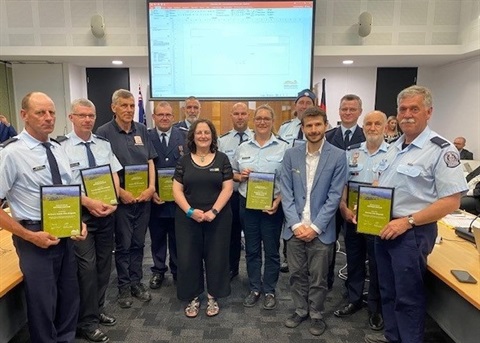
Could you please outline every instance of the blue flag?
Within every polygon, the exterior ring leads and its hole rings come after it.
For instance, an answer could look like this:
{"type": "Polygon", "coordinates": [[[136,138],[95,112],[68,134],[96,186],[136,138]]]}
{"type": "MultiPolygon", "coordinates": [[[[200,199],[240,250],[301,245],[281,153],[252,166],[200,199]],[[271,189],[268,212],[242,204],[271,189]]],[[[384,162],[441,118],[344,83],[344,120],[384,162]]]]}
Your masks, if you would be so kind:
{"type": "Polygon", "coordinates": [[[144,107],[142,94],[141,91],[141,87],[139,84],[138,106],[138,122],[143,124],[146,125],[146,119],[144,107]]]}

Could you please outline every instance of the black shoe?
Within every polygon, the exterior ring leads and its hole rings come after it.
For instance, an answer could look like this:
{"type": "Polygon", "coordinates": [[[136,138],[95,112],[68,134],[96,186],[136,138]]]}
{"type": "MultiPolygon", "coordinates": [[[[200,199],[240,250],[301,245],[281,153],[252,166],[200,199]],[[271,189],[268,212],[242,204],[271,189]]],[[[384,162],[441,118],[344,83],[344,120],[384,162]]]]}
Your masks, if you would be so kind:
{"type": "Polygon", "coordinates": [[[112,326],[116,325],[117,321],[115,317],[111,315],[109,315],[105,313],[100,313],[99,318],[99,322],[101,325],[108,326],[112,326]]]}
{"type": "Polygon", "coordinates": [[[383,334],[367,334],[364,339],[364,342],[367,343],[389,343],[389,342],[385,337],[383,334]]]}
{"type": "Polygon", "coordinates": [[[164,280],[164,274],[154,273],[151,278],[149,282],[149,287],[152,289],[156,289],[160,288],[164,280]]]}
{"type": "Polygon", "coordinates": [[[369,317],[369,325],[372,330],[379,331],[383,330],[384,326],[384,322],[383,319],[382,314],[378,313],[371,313],[369,317]]]}
{"type": "Polygon", "coordinates": [[[133,300],[131,297],[131,296],[130,292],[128,288],[121,288],[120,290],[119,288],[119,293],[117,298],[117,302],[121,308],[129,308],[132,306],[133,300]]]}
{"type": "Polygon", "coordinates": [[[266,293],[264,299],[263,304],[263,308],[267,310],[273,310],[275,307],[276,309],[277,302],[274,294],[270,293],[266,293]]]}
{"type": "Polygon", "coordinates": [[[77,332],[78,336],[87,340],[90,342],[100,342],[104,343],[109,342],[109,340],[108,336],[99,329],[95,329],[94,331],[89,332],[81,330],[77,332]]]}
{"type": "Polygon", "coordinates": [[[239,273],[238,270],[236,271],[230,271],[230,280],[231,280],[237,276],[238,276],[239,273]]]}
{"type": "Polygon", "coordinates": [[[289,269],[288,264],[286,259],[281,263],[280,268],[280,272],[284,273],[288,273],[289,271],[289,269]]]}
{"type": "Polygon", "coordinates": [[[356,305],[352,303],[350,303],[343,308],[339,310],[334,311],[334,315],[338,317],[344,317],[349,316],[355,313],[361,309],[362,308],[361,305],[356,305]]]}
{"type": "Polygon", "coordinates": [[[316,319],[312,318],[311,321],[311,325],[309,329],[309,331],[312,335],[316,336],[320,336],[321,335],[325,332],[326,328],[326,326],[325,322],[321,319],[316,319]]]}
{"type": "Polygon", "coordinates": [[[308,317],[309,316],[302,317],[300,316],[295,312],[293,315],[286,319],[286,320],[284,323],[285,326],[289,328],[295,328],[301,324],[301,322],[305,321],[308,317]]]}
{"type": "Polygon", "coordinates": [[[256,293],[253,291],[251,291],[246,297],[243,302],[243,306],[248,307],[254,307],[257,302],[258,302],[260,295],[260,293],[256,293]]]}
{"type": "Polygon", "coordinates": [[[132,286],[131,287],[131,295],[143,302],[147,302],[151,300],[152,299],[151,294],[147,291],[145,287],[142,283],[139,283],[132,286]]]}

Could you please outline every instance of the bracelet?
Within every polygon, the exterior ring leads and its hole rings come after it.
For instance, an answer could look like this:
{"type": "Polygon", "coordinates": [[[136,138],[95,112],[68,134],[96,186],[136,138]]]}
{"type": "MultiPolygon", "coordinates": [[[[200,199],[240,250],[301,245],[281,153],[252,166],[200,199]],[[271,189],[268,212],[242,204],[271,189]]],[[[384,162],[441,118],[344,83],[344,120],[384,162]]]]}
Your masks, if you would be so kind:
{"type": "Polygon", "coordinates": [[[186,213],[186,217],[188,218],[192,218],[191,217],[194,211],[194,208],[192,207],[190,207],[186,213]]]}

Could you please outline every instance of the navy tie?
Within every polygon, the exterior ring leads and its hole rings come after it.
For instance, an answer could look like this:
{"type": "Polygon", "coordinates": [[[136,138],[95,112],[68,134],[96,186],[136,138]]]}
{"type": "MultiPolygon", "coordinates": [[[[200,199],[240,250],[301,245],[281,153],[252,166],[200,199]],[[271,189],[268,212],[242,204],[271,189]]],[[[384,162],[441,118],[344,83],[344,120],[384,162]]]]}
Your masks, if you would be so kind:
{"type": "Polygon", "coordinates": [[[352,130],[348,129],[345,131],[344,144],[345,150],[350,144],[350,135],[351,131],[352,130]]]}
{"type": "Polygon", "coordinates": [[[52,177],[52,181],[53,185],[60,185],[63,183],[62,182],[57,161],[54,156],[51,150],[51,146],[52,144],[48,142],[46,142],[40,143],[45,147],[46,151],[47,158],[50,168],[51,175],[52,177]]]}
{"type": "Polygon", "coordinates": [[[83,146],[84,144],[86,149],[87,154],[88,162],[90,168],[96,166],[96,163],[95,158],[91,150],[90,144],[92,143],[90,142],[82,142],[83,146]]]}
{"type": "Polygon", "coordinates": [[[167,147],[166,137],[166,133],[162,133],[161,136],[162,137],[161,140],[161,144],[164,149],[168,148],[167,147]]]}
{"type": "Polygon", "coordinates": [[[244,132],[237,132],[237,134],[240,138],[239,143],[239,145],[245,141],[244,138],[244,136],[247,134],[244,132]]]}

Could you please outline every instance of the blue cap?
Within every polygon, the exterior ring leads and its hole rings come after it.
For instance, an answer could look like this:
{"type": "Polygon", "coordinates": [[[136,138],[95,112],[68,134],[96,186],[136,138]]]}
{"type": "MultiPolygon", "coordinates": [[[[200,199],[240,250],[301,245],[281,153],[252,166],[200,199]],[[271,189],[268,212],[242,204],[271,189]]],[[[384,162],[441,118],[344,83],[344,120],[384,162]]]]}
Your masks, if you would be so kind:
{"type": "Polygon", "coordinates": [[[315,104],[316,97],[315,93],[308,89],[304,89],[297,94],[297,99],[296,97],[295,103],[298,102],[299,99],[303,97],[309,97],[315,104]]]}

